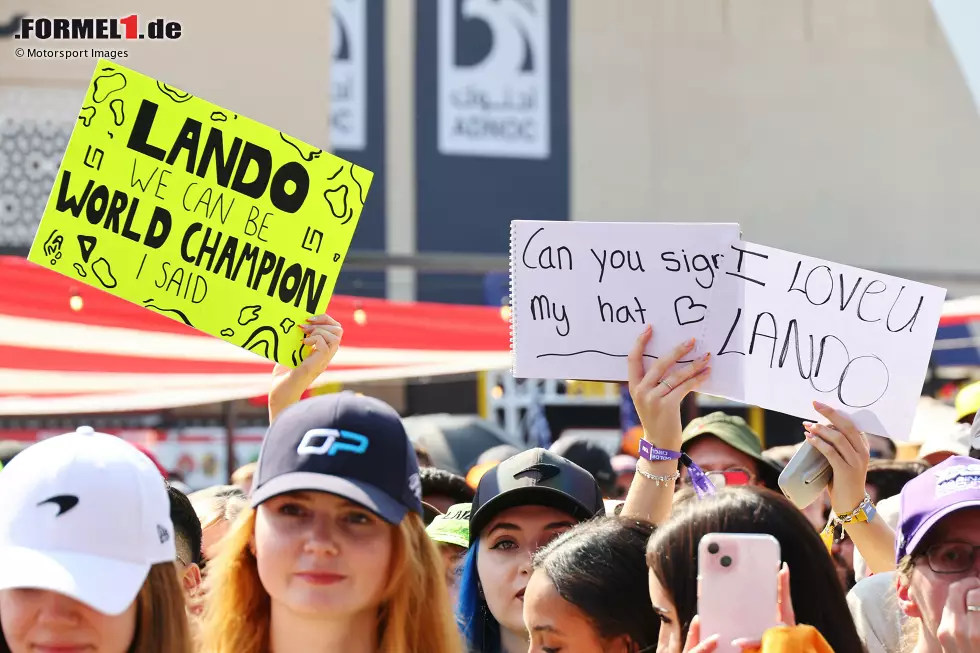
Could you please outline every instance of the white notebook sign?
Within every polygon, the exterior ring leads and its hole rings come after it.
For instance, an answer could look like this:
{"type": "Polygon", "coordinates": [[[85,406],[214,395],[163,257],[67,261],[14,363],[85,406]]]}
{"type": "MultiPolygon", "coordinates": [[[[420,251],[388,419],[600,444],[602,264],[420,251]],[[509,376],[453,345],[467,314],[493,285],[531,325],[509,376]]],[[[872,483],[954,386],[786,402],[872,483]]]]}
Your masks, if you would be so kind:
{"type": "Polygon", "coordinates": [[[644,323],[655,325],[657,337],[647,353],[650,359],[669,350],[674,344],[690,338],[703,339],[724,259],[732,253],[731,246],[739,242],[738,224],[611,223],[514,221],[511,226],[511,296],[515,376],[526,378],[561,378],[618,381],[626,378],[626,357],[644,323]]]}
{"type": "Polygon", "coordinates": [[[821,419],[811,405],[816,400],[846,412],[862,430],[897,439],[908,439],[944,302],[944,289],[739,240],[738,225],[715,224],[512,222],[511,267],[514,374],[518,377],[626,381],[626,356],[646,323],[654,325],[654,338],[644,355],[653,360],[692,336],[699,344],[687,360],[710,351],[712,372],[700,391],[810,419],[821,419]]]}

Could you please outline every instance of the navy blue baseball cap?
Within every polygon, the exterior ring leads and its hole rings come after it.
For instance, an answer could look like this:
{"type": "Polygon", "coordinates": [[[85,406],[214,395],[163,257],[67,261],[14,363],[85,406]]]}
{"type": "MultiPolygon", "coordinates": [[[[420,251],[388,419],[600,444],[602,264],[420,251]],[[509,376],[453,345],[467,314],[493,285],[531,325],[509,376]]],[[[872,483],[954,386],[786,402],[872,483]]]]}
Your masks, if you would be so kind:
{"type": "Polygon", "coordinates": [[[496,515],[509,508],[528,505],[536,505],[552,507],[567,513],[581,522],[605,514],[602,493],[593,476],[586,470],[562,456],[541,448],[533,448],[511,457],[486,472],[481,479],[472,502],[469,535],[471,543],[479,537],[480,533],[496,515]]]}
{"type": "Polygon", "coordinates": [[[270,426],[262,444],[250,498],[253,509],[274,496],[297,491],[321,491],[345,498],[366,508],[391,524],[398,525],[409,511],[423,515],[422,493],[416,454],[397,412],[381,400],[346,391],[303,400],[285,409],[270,426]]]}

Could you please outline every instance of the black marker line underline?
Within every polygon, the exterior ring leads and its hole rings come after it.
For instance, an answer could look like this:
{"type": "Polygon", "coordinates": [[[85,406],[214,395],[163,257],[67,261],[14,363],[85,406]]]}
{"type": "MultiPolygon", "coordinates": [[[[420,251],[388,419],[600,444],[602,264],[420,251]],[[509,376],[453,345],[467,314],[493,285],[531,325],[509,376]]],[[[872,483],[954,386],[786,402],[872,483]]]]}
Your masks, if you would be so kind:
{"type": "MultiPolygon", "coordinates": [[[[617,354],[598,350],[591,349],[574,352],[564,353],[548,353],[538,354],[535,358],[554,357],[569,357],[592,353],[611,357],[622,358],[628,357],[628,354],[617,354]]],[[[659,356],[648,354],[643,354],[643,358],[659,359],[659,356]]],[[[676,363],[682,364],[695,362],[693,360],[680,360],[676,363]]]]}

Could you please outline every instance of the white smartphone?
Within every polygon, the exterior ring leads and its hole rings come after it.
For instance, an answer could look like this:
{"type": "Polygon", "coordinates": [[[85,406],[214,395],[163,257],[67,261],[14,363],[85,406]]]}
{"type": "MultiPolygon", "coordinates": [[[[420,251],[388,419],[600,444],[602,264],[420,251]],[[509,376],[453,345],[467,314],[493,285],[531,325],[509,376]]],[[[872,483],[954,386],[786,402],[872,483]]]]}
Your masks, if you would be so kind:
{"type": "Polygon", "coordinates": [[[810,505],[822,492],[828,485],[833,475],[832,468],[827,458],[809,443],[805,441],[780,474],[778,478],[778,484],[783,493],[801,510],[810,505]]]}
{"type": "Polygon", "coordinates": [[[719,635],[717,652],[722,653],[740,653],[740,649],[731,645],[732,640],[743,638],[758,642],[767,629],[778,625],[778,574],[781,564],[780,544],[775,537],[765,534],[744,534],[712,533],[704,536],[699,543],[698,560],[698,613],[700,621],[701,642],[714,635],[719,635]]]}

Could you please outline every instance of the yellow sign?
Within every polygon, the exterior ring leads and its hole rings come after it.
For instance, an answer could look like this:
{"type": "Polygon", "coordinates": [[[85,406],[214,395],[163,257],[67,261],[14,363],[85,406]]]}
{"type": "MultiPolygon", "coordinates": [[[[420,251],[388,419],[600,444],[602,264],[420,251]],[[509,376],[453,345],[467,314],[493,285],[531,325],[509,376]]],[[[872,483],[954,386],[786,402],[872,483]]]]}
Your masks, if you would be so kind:
{"type": "Polygon", "coordinates": [[[298,366],[304,356],[300,326],[307,317],[326,310],[373,177],[373,173],[254,121],[110,61],[101,60],[92,79],[30,252],[29,260],[143,306],[290,367],[298,366]]]}

